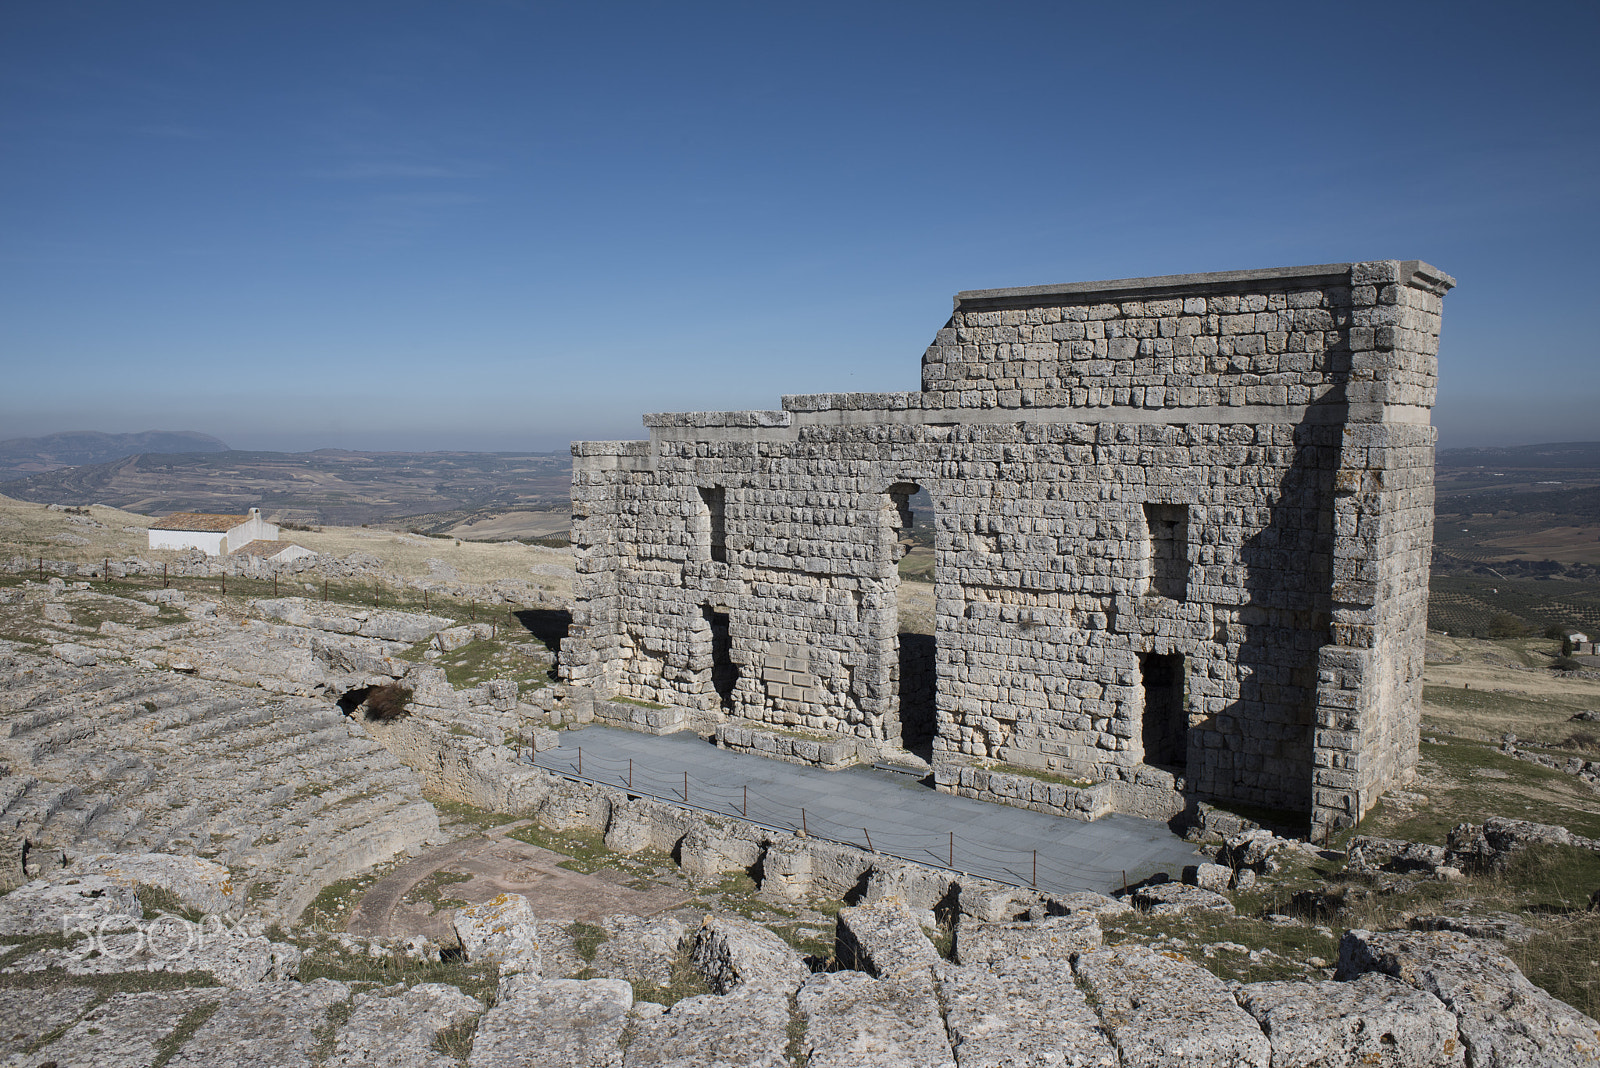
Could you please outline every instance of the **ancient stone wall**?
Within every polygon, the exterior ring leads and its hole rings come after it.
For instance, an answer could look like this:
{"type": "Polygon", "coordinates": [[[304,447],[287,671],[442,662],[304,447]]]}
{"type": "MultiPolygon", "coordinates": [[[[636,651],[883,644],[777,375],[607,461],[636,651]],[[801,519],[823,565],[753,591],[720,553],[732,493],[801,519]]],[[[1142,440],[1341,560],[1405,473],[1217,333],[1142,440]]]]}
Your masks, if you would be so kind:
{"type": "Polygon", "coordinates": [[[580,559],[574,627],[561,652],[567,679],[602,693],[689,709],[702,727],[727,722],[857,741],[882,754],[929,738],[935,763],[996,763],[1114,787],[1122,810],[1175,811],[1193,797],[1312,812],[1318,825],[1355,820],[1387,786],[1414,774],[1431,521],[1432,427],[1440,305],[1453,280],[1423,263],[1379,262],[963,293],[924,358],[922,392],[786,396],[783,411],[648,415],[649,442],[574,444],[574,540],[580,559]],[[933,714],[900,698],[900,681],[925,673],[929,646],[899,637],[897,561],[917,490],[931,494],[936,528],[933,714]]]}

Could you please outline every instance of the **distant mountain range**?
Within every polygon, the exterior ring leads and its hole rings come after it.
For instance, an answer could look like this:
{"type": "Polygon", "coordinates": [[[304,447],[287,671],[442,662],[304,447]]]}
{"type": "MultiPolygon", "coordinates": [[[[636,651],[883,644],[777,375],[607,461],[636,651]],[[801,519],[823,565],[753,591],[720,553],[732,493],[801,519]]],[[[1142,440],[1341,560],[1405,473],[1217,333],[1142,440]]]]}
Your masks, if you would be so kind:
{"type": "Polygon", "coordinates": [[[216,437],[195,432],[150,430],[142,433],[114,434],[90,431],[63,432],[37,437],[25,437],[0,441],[0,482],[7,482],[66,467],[104,463],[141,453],[213,453],[227,451],[230,446],[216,437]]]}

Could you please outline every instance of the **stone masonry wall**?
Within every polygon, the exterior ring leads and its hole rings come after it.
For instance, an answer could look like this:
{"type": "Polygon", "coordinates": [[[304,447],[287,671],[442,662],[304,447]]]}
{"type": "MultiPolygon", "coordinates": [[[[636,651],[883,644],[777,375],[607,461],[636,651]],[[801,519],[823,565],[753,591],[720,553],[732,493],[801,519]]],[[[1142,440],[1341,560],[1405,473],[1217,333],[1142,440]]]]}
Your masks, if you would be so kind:
{"type": "Polygon", "coordinates": [[[859,741],[884,755],[931,733],[935,763],[1007,765],[1112,785],[1123,809],[1175,811],[1196,797],[1311,812],[1318,826],[1356,819],[1386,787],[1414,775],[1431,513],[1433,399],[1441,296],[1454,282],[1423,263],[1382,262],[964,293],[924,358],[921,393],[786,396],[783,411],[647,415],[650,442],[574,444],[574,542],[579,550],[578,607],[561,655],[567,680],[602,692],[689,709],[702,728],[723,722],[859,741]],[[896,566],[911,493],[929,492],[935,512],[935,722],[902,723],[896,566]]]}

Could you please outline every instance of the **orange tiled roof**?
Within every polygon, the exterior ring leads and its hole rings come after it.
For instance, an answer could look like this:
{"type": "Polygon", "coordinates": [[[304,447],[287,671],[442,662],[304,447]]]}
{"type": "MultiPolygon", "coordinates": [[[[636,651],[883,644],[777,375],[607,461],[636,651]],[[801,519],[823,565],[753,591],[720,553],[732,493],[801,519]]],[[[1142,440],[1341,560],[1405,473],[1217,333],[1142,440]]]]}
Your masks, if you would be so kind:
{"type": "Polygon", "coordinates": [[[157,530],[198,531],[225,533],[232,528],[249,520],[248,515],[226,515],[186,512],[181,512],[170,515],[151,525],[150,529],[157,530]]]}
{"type": "Polygon", "coordinates": [[[269,557],[291,547],[303,547],[292,541],[281,540],[257,539],[230,551],[229,555],[236,555],[240,554],[269,557]]]}

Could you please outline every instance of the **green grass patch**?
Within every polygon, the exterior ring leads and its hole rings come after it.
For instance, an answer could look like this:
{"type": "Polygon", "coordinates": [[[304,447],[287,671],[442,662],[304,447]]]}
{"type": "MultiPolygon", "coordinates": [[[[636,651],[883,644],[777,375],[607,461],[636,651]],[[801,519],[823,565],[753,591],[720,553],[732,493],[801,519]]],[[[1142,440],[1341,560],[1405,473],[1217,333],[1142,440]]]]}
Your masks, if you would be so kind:
{"type": "Polygon", "coordinates": [[[573,938],[574,949],[580,958],[588,962],[593,962],[600,945],[609,939],[609,935],[605,928],[598,925],[582,922],[576,922],[569,929],[573,938]]]}
{"type": "Polygon", "coordinates": [[[1505,951],[1529,979],[1555,996],[1591,1018],[1600,1018],[1600,913],[1585,912],[1565,917],[1539,932],[1526,943],[1507,946],[1505,951]]]}
{"type": "Polygon", "coordinates": [[[461,1063],[466,1063],[472,1051],[481,1016],[474,1016],[458,1023],[442,1029],[435,1034],[431,1044],[432,1049],[461,1063]]]}
{"type": "Polygon", "coordinates": [[[549,683],[550,662],[547,656],[529,652],[528,645],[514,645],[502,640],[477,639],[453,651],[440,655],[431,662],[444,670],[447,679],[455,689],[468,689],[493,679],[511,679],[519,683],[519,689],[531,690],[543,687],[549,683]]]}
{"type": "Polygon", "coordinates": [[[163,1068],[209,1019],[213,1016],[220,1006],[220,1001],[207,1001],[197,1006],[186,1013],[172,1032],[156,1045],[150,1068],[163,1068]]]}
{"type": "Polygon", "coordinates": [[[434,872],[418,882],[405,895],[406,901],[427,903],[432,906],[430,915],[436,914],[445,909],[465,908],[468,903],[460,899],[444,897],[443,892],[445,887],[470,881],[474,876],[442,869],[434,872]]]}
{"type": "Polygon", "coordinates": [[[690,962],[690,950],[686,948],[676,953],[668,982],[663,985],[641,982],[633,982],[635,1000],[659,1003],[669,1007],[686,998],[713,993],[701,974],[690,962]]]}
{"type": "Polygon", "coordinates": [[[1248,916],[1231,916],[1215,910],[1196,910],[1182,915],[1154,917],[1140,912],[1101,919],[1105,941],[1109,946],[1129,942],[1177,952],[1223,979],[1247,983],[1278,980],[1323,979],[1322,968],[1337,962],[1340,932],[1316,925],[1275,923],[1248,916]],[[1228,948],[1213,948],[1208,956],[1205,946],[1228,942],[1245,948],[1241,951],[1228,948]],[[1312,957],[1325,962],[1321,967],[1309,962],[1312,957]],[[1253,961],[1250,951],[1258,951],[1253,961]]]}
{"type": "Polygon", "coordinates": [[[194,923],[200,923],[204,914],[199,910],[186,905],[177,895],[168,889],[146,885],[139,885],[136,889],[136,895],[143,909],[143,919],[152,920],[163,914],[177,916],[194,923]]]}
{"type": "Polygon", "coordinates": [[[433,962],[412,959],[399,950],[374,958],[364,953],[348,954],[340,951],[336,943],[323,943],[303,957],[297,976],[299,982],[307,983],[319,978],[328,978],[354,985],[387,986],[397,984],[440,983],[455,986],[486,1005],[491,1004],[499,982],[499,967],[493,962],[470,963],[452,960],[433,962]]]}

